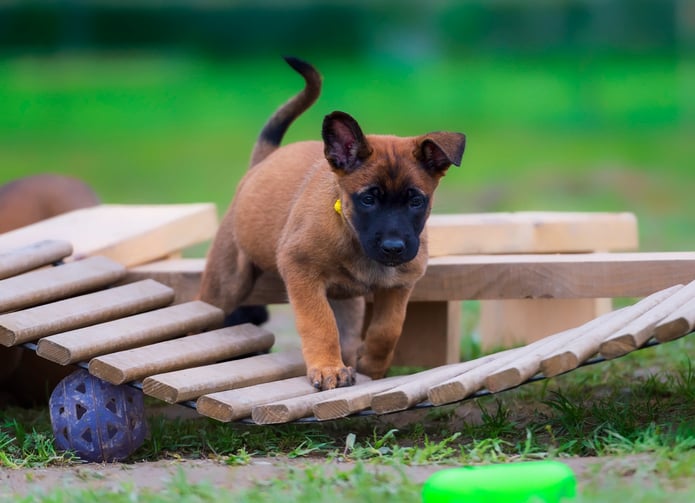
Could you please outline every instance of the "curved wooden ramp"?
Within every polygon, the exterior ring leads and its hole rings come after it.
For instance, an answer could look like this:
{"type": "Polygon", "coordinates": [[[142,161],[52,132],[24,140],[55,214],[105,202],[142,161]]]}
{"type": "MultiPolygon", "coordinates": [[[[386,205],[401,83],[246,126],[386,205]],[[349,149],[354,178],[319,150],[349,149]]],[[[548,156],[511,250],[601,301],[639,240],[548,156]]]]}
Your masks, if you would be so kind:
{"type": "MultiPolygon", "coordinates": [[[[115,384],[132,383],[149,395],[171,403],[181,403],[196,408],[200,414],[222,421],[249,421],[264,425],[309,419],[322,420],[335,419],[359,413],[388,413],[424,406],[435,406],[459,401],[478,394],[499,392],[541,377],[550,377],[572,370],[597,358],[615,358],[655,342],[669,342],[692,332],[695,326],[695,282],[675,285],[652,293],[633,305],[601,316],[583,325],[550,336],[530,344],[466,362],[441,366],[412,375],[371,381],[361,375],[354,387],[318,392],[305,377],[305,368],[300,352],[271,352],[275,337],[264,329],[250,325],[222,328],[223,312],[199,300],[172,304],[174,290],[148,278],[117,286],[126,274],[125,267],[104,257],[94,257],[55,267],[46,267],[72,252],[68,243],[47,242],[0,255],[0,270],[6,277],[0,281],[0,344],[8,347],[22,345],[36,350],[38,355],[62,365],[78,364],[87,368],[93,375],[115,384]]],[[[684,265],[695,265],[694,257],[684,265]]],[[[683,255],[676,259],[683,265],[683,255]]]]}

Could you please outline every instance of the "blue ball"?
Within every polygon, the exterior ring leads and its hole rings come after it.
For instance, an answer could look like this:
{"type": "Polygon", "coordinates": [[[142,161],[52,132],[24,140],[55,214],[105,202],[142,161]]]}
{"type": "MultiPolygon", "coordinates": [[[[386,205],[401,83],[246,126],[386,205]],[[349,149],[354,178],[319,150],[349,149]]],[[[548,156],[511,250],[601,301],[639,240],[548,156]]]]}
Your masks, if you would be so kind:
{"type": "Polygon", "coordinates": [[[91,375],[85,370],[81,369],[64,378],[54,390],[49,401],[50,415],[56,445],[59,450],[71,450],[84,460],[94,462],[105,462],[122,461],[131,455],[144,441],[147,431],[142,392],[126,385],[113,385],[91,375]]]}

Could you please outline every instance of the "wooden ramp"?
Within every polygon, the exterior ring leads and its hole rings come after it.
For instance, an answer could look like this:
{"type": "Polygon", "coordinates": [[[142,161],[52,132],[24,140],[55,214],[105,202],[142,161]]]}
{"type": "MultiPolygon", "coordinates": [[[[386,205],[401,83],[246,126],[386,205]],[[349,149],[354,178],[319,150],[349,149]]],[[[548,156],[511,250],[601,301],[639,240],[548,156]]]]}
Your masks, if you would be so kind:
{"type": "MultiPolygon", "coordinates": [[[[148,277],[122,284],[128,274],[125,267],[108,258],[97,256],[52,267],[45,267],[73,253],[69,243],[48,241],[0,254],[0,330],[0,344],[9,347],[20,345],[34,349],[39,356],[62,365],[80,364],[96,376],[115,384],[129,383],[141,388],[144,393],[167,402],[195,407],[200,414],[222,421],[247,421],[265,425],[302,420],[329,420],[356,414],[380,414],[456,402],[481,393],[496,393],[540,377],[550,377],[572,370],[597,358],[616,358],[649,344],[668,342],[692,332],[695,325],[695,254],[650,254],[649,260],[658,262],[666,272],[661,276],[688,278],[689,283],[660,288],[633,305],[602,316],[576,328],[561,332],[527,345],[466,362],[444,365],[412,375],[372,381],[360,375],[354,387],[319,392],[309,384],[300,352],[271,352],[275,337],[266,330],[252,325],[222,328],[223,312],[208,304],[193,300],[172,304],[174,290],[148,277]]],[[[447,272],[445,279],[453,290],[452,278],[461,277],[450,258],[434,261],[422,288],[432,288],[432,281],[444,273],[436,267],[440,262],[447,272]]],[[[553,265],[549,257],[542,262],[547,282],[553,282],[552,268],[567,269],[569,260],[564,256],[553,265]]],[[[508,260],[503,270],[519,282],[519,266],[527,264],[528,258],[523,261],[508,260]]],[[[596,272],[598,258],[576,262],[578,268],[596,272]]],[[[500,256],[488,259],[502,268],[500,256]]],[[[476,280],[473,273],[468,279],[466,289],[476,280]]],[[[479,270],[482,260],[478,256],[473,262],[479,270]]],[[[595,282],[584,286],[593,293],[595,282]]],[[[610,277],[612,273],[604,267],[603,274],[610,277]]]]}

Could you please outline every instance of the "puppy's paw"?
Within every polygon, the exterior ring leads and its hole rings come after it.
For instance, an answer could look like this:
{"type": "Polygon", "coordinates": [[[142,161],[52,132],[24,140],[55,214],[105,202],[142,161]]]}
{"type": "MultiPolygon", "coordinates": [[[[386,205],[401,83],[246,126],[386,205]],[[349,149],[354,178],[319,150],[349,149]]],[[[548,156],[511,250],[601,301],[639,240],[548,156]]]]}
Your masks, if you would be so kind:
{"type": "Polygon", "coordinates": [[[315,367],[308,370],[308,377],[312,385],[319,390],[326,390],[333,389],[337,387],[346,387],[355,384],[355,370],[351,367],[340,366],[342,367],[329,366],[319,368],[315,367]]]}
{"type": "Polygon", "coordinates": [[[358,357],[357,364],[357,371],[361,374],[366,375],[372,379],[379,379],[384,377],[389,367],[389,361],[382,358],[374,358],[366,354],[363,354],[358,357]]]}

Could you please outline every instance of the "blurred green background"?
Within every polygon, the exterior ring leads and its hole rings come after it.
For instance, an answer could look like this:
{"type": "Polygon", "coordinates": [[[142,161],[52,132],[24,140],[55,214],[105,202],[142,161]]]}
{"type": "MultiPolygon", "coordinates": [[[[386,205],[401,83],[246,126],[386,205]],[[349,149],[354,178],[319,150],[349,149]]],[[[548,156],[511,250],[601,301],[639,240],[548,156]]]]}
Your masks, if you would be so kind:
{"type": "Polygon", "coordinates": [[[639,217],[642,250],[695,250],[695,2],[688,0],[523,0],[313,2],[309,1],[127,0],[18,1],[0,0],[0,183],[29,174],[49,171],[77,176],[89,182],[107,203],[165,203],[213,201],[223,213],[244,170],[258,131],[276,107],[300,89],[303,81],[279,58],[287,53],[312,61],[324,75],[324,91],[318,103],[292,127],[285,141],[319,138],[322,115],[341,109],[355,116],[367,133],[419,134],[432,130],[465,131],[469,142],[461,168],[452,168],[441,184],[435,204],[436,212],[475,212],[541,210],[582,211],[632,211],[639,217]]]}

